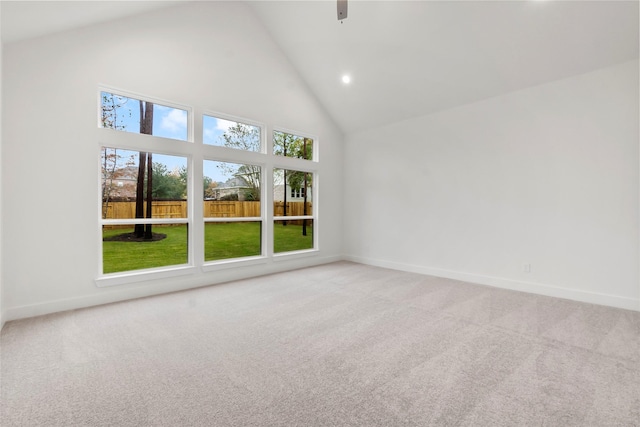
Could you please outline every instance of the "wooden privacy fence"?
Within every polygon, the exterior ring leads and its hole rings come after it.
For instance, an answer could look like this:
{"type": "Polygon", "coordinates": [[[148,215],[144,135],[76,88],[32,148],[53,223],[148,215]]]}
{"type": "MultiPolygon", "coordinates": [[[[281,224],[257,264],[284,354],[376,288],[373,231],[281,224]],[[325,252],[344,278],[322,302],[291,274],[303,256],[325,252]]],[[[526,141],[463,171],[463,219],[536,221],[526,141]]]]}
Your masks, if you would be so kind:
{"type": "Polygon", "coordinates": [[[250,201],[204,201],[204,217],[261,217],[260,208],[260,202],[250,201]]]}
{"type": "MultiPolygon", "coordinates": [[[[187,208],[186,201],[154,201],[152,204],[152,218],[183,218],[187,217],[187,208]]],[[[108,219],[124,219],[135,218],[135,202],[109,202],[107,203],[103,203],[103,218],[108,219]]],[[[143,212],[146,212],[146,204],[145,202],[143,212]]]]}
{"type": "MultiPolygon", "coordinates": [[[[213,217],[217,218],[232,217],[260,217],[260,202],[254,201],[211,201],[207,200],[203,202],[203,213],[205,217],[213,217]]],[[[152,204],[152,218],[187,218],[187,201],[154,201],[152,204]]],[[[109,202],[103,204],[103,218],[108,219],[130,219],[135,218],[135,202],[109,202]]],[[[305,215],[304,202],[287,202],[286,212],[286,216],[300,216],[305,215]]],[[[277,200],[274,204],[274,216],[285,216],[284,202],[277,200]]],[[[306,215],[312,215],[312,204],[307,202],[306,215]]],[[[146,202],[143,211],[146,212],[146,202]]]]}
{"type": "MultiPolygon", "coordinates": [[[[304,202],[287,202],[286,216],[295,216],[312,215],[312,204],[309,202],[307,202],[306,215],[304,212],[304,202]]],[[[285,216],[284,209],[284,202],[280,201],[276,201],[274,204],[274,216],[285,216]]]]}

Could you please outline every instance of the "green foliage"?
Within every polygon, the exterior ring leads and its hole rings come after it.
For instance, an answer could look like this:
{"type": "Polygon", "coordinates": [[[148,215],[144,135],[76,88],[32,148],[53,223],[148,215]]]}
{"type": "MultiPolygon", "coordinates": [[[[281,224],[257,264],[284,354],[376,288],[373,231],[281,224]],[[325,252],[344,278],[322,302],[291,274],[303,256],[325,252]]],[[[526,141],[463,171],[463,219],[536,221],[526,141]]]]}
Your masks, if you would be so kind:
{"type": "Polygon", "coordinates": [[[167,199],[176,200],[186,198],[187,186],[187,177],[186,168],[180,168],[182,170],[169,172],[165,164],[154,162],[152,168],[152,195],[153,199],[167,199]]]}
{"type": "Polygon", "coordinates": [[[221,197],[220,198],[219,200],[224,201],[238,201],[239,199],[239,197],[237,193],[230,193],[232,194],[228,194],[221,197]]]}
{"type": "MultiPolygon", "coordinates": [[[[313,158],[313,139],[306,138],[283,132],[274,132],[274,154],[279,155],[310,160],[313,158]]],[[[305,187],[308,188],[312,186],[312,174],[307,172],[300,171],[286,170],[286,183],[291,189],[298,190],[305,187]]]]}
{"type": "Polygon", "coordinates": [[[258,201],[260,200],[260,196],[259,192],[256,191],[256,189],[248,189],[243,191],[244,202],[245,201],[258,201]]]}
{"type": "MultiPolygon", "coordinates": [[[[227,129],[222,136],[224,146],[226,147],[250,151],[260,151],[260,137],[259,128],[238,123],[236,124],[227,129]]],[[[261,167],[254,165],[219,162],[217,166],[220,170],[222,174],[229,178],[235,177],[240,178],[251,188],[252,200],[260,200],[260,195],[261,167]]]]}
{"type": "Polygon", "coordinates": [[[241,123],[236,123],[236,124],[228,128],[222,136],[224,146],[237,149],[249,151],[260,151],[260,133],[258,127],[246,125],[241,123]]]}
{"type": "Polygon", "coordinates": [[[291,157],[311,160],[313,157],[313,140],[309,138],[306,138],[283,132],[276,131],[273,138],[274,154],[287,157],[291,157]]]}
{"type": "Polygon", "coordinates": [[[292,189],[298,190],[305,187],[305,178],[306,180],[306,188],[310,188],[312,183],[312,174],[310,173],[298,171],[287,171],[287,181],[289,185],[292,189]]]}

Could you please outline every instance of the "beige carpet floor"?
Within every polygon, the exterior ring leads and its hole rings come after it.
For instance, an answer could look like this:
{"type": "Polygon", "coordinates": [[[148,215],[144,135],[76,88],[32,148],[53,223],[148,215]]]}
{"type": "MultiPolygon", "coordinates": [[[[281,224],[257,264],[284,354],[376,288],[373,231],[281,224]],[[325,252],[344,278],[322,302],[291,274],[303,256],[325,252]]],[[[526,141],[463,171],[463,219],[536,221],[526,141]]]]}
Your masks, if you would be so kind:
{"type": "Polygon", "coordinates": [[[1,426],[10,426],[640,426],[640,313],[510,291],[344,262],[332,264],[198,289],[6,323],[1,335],[1,426]]]}

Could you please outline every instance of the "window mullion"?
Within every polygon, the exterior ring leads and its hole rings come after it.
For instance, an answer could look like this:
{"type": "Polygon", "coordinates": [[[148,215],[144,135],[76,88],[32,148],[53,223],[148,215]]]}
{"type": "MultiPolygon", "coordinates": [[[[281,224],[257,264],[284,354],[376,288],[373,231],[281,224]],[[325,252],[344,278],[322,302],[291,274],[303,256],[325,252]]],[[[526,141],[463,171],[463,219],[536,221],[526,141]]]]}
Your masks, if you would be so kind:
{"type": "Polygon", "coordinates": [[[113,250],[114,246],[102,243],[101,266],[108,255],[110,262],[135,259],[151,262],[123,266],[117,275],[100,274],[99,279],[113,284],[126,283],[130,278],[156,274],[167,275],[173,270],[199,272],[227,267],[241,261],[254,262],[312,250],[317,248],[317,218],[318,206],[317,177],[320,166],[317,160],[317,139],[297,133],[291,134],[279,130],[282,141],[275,141],[273,129],[253,121],[222,115],[218,118],[209,115],[204,110],[136,96],[110,94],[127,104],[127,113],[110,116],[105,122],[105,98],[110,93],[100,91],[102,109],[96,137],[102,156],[101,165],[107,165],[109,157],[116,159],[112,165],[119,174],[107,172],[106,166],[101,173],[101,190],[100,227],[108,242],[123,242],[124,235],[139,246],[142,239],[138,226],[134,233],[113,234],[120,229],[132,229],[135,224],[153,225],[153,238],[144,237],[145,241],[156,242],[166,237],[156,235],[182,233],[177,246],[154,245],[157,254],[177,254],[187,260],[189,266],[169,259],[166,264],[154,264],[156,258],[147,258],[145,254],[152,244],[130,256],[128,248],[107,252],[107,246],[113,250]],[[138,180],[145,157],[147,164],[154,165],[153,170],[146,168],[144,195],[153,190],[153,218],[134,218],[133,206],[127,205],[141,193],[138,180]],[[282,180],[282,171],[286,171],[294,188],[273,180],[282,180]],[[306,184],[309,178],[301,173],[312,175],[309,186],[300,188],[302,178],[306,184]],[[110,196],[104,197],[106,180],[110,182],[110,196]],[[276,200],[289,204],[289,208],[275,207],[276,200]],[[312,204],[312,209],[300,204],[304,200],[312,204]],[[260,209],[257,208],[256,191],[258,186],[260,209]],[[121,190],[117,191],[113,185],[117,178],[121,190]],[[284,197],[279,199],[275,193],[282,190],[284,197]],[[289,137],[291,149],[285,148],[289,137]],[[127,159],[118,164],[118,158],[127,159]],[[186,183],[183,171],[187,169],[186,183]],[[149,115],[151,104],[154,114],[149,115]]]}

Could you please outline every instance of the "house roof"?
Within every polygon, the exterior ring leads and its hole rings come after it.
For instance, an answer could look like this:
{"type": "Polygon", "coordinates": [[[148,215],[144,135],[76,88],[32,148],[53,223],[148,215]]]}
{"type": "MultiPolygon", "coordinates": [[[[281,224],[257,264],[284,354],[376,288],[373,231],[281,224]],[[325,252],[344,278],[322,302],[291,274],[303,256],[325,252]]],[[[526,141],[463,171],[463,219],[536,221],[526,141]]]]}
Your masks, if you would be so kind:
{"type": "Polygon", "coordinates": [[[217,188],[244,188],[249,187],[249,185],[244,178],[238,176],[229,179],[225,182],[223,183],[219,183],[217,188]]]}
{"type": "MultiPolygon", "coordinates": [[[[342,24],[337,21],[335,0],[323,1],[256,1],[247,3],[258,17],[312,92],[344,132],[348,133],[446,109],[639,58],[638,27],[638,1],[357,1],[349,0],[349,16],[342,24]],[[352,82],[345,86],[340,80],[344,73],[350,74],[352,82]]],[[[1,36],[4,43],[101,22],[155,9],[179,5],[181,1],[148,1],[134,2],[88,1],[74,2],[52,1],[1,1],[1,36]]]]}

